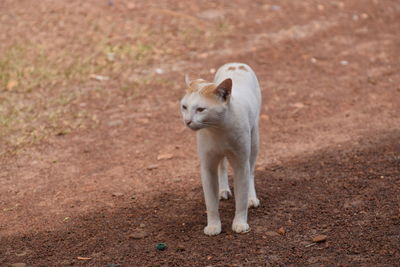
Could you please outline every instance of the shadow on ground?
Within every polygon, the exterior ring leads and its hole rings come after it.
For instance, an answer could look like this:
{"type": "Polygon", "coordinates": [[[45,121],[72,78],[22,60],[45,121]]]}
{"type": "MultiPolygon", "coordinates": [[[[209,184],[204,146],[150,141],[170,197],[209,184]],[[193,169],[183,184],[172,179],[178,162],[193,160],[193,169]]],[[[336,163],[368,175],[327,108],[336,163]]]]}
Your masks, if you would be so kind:
{"type": "Polygon", "coordinates": [[[218,266],[314,264],[318,266],[326,265],[373,264],[393,265],[400,261],[400,212],[400,131],[391,131],[365,137],[354,143],[338,145],[301,158],[292,158],[278,165],[271,165],[256,174],[261,207],[250,212],[251,233],[241,235],[233,233],[230,229],[234,208],[232,199],[221,203],[223,226],[223,233],[215,237],[207,237],[202,234],[206,216],[200,187],[192,188],[184,194],[178,193],[172,194],[161,192],[149,203],[132,200],[119,200],[117,210],[99,210],[94,213],[86,214],[67,222],[65,227],[59,230],[4,237],[0,245],[0,263],[3,267],[15,262],[24,262],[31,266],[60,266],[67,265],[106,266],[111,263],[120,266],[186,266],[207,265],[218,266]],[[327,235],[327,241],[313,244],[311,238],[317,235],[327,235]],[[154,246],[159,242],[168,243],[167,251],[157,251],[154,246]],[[138,231],[148,236],[136,239],[138,231]],[[80,260],[76,257],[85,257],[90,259],[80,260]]]}

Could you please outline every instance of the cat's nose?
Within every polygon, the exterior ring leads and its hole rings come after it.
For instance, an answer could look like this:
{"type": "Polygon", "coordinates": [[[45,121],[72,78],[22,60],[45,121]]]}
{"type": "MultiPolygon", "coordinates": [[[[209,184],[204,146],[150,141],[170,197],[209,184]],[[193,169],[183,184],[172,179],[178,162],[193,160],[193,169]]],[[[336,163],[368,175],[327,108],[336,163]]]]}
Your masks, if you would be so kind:
{"type": "Polygon", "coordinates": [[[192,122],[191,120],[186,120],[185,122],[188,127],[192,122]]]}

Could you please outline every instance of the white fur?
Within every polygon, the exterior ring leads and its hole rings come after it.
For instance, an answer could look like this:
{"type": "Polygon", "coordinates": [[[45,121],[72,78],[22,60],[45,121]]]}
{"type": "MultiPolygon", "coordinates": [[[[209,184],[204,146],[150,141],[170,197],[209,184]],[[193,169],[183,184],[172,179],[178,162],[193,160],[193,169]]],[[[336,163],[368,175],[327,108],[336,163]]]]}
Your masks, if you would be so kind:
{"type": "Polygon", "coordinates": [[[185,122],[190,122],[189,128],[197,131],[197,139],[198,151],[201,163],[201,176],[207,212],[207,225],[203,232],[208,235],[218,235],[221,231],[221,223],[218,209],[219,199],[228,199],[231,195],[228,182],[226,158],[228,160],[234,171],[235,215],[232,226],[233,231],[240,233],[249,231],[249,226],[247,222],[248,207],[259,207],[259,201],[256,195],[254,180],[254,170],[259,144],[259,117],[261,102],[261,95],[259,83],[254,72],[248,65],[240,63],[229,63],[219,68],[215,76],[214,83],[219,84],[227,78],[232,78],[232,89],[231,96],[225,101],[210,101],[199,92],[190,92],[184,96],[181,102],[182,115],[185,122]],[[198,107],[205,108],[204,111],[199,112],[198,107]]]}

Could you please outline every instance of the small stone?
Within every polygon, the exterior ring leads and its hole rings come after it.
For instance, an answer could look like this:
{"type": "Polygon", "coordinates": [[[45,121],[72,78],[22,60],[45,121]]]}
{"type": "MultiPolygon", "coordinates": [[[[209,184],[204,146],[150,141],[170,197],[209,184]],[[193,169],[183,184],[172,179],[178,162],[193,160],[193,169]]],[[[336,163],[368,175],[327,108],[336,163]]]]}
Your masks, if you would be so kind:
{"type": "Polygon", "coordinates": [[[164,72],[164,70],[160,68],[156,68],[155,71],[155,73],[159,74],[163,74],[164,72]]]}
{"type": "Polygon", "coordinates": [[[290,105],[296,108],[300,109],[305,107],[305,104],[301,103],[302,102],[298,102],[290,105]]]}
{"type": "Polygon", "coordinates": [[[93,74],[89,76],[91,77],[90,78],[100,81],[106,81],[110,79],[108,76],[105,76],[93,74]]]}
{"type": "Polygon", "coordinates": [[[157,250],[162,251],[166,250],[168,246],[166,245],[168,244],[162,243],[158,243],[156,246],[156,248],[157,250]]]}
{"type": "Polygon", "coordinates": [[[271,8],[271,10],[276,11],[280,10],[281,8],[281,6],[277,5],[272,5],[271,8]]]}
{"type": "Polygon", "coordinates": [[[340,64],[343,65],[347,65],[350,63],[348,62],[349,61],[344,60],[340,61],[340,64]]]}
{"type": "Polygon", "coordinates": [[[307,263],[313,264],[318,262],[319,260],[319,258],[317,257],[310,257],[307,261],[309,262],[307,263]]]}
{"type": "Polygon", "coordinates": [[[15,253],[16,256],[21,257],[25,256],[29,253],[27,251],[23,251],[19,253],[15,253]]]}
{"type": "Polygon", "coordinates": [[[224,10],[209,9],[201,12],[197,14],[197,18],[198,17],[202,19],[211,20],[220,19],[224,17],[224,10]]]}
{"type": "Polygon", "coordinates": [[[142,239],[148,236],[148,235],[145,231],[141,230],[135,230],[133,233],[128,236],[129,238],[134,239],[142,239]]]}
{"type": "Polygon", "coordinates": [[[177,252],[181,252],[186,250],[186,248],[182,245],[178,245],[176,249],[177,252]]]}
{"type": "Polygon", "coordinates": [[[142,222],[139,226],[139,227],[144,228],[146,225],[143,223],[142,222]]]}
{"type": "Polygon", "coordinates": [[[136,121],[141,123],[143,124],[147,124],[151,121],[149,119],[145,118],[137,118],[136,121]]]}
{"type": "Polygon", "coordinates": [[[108,124],[109,127],[114,127],[119,126],[123,124],[123,121],[121,120],[111,120],[113,121],[109,121],[108,124]]]}
{"type": "Polygon", "coordinates": [[[316,235],[318,236],[314,236],[312,239],[312,241],[316,243],[325,242],[327,239],[327,235],[316,235]]]}
{"type": "Polygon", "coordinates": [[[216,71],[216,69],[214,68],[212,68],[209,70],[210,74],[214,74],[216,71]]]}
{"type": "Polygon", "coordinates": [[[157,156],[157,160],[166,160],[171,159],[173,158],[173,154],[161,154],[157,156]]]}
{"type": "Polygon", "coordinates": [[[131,10],[136,8],[136,4],[135,4],[131,2],[127,4],[127,8],[131,10]]]}
{"type": "Polygon", "coordinates": [[[280,227],[277,231],[277,233],[281,235],[285,235],[286,231],[285,231],[284,227],[280,227]]]}
{"type": "Polygon", "coordinates": [[[203,59],[207,58],[209,54],[205,52],[203,53],[201,53],[197,55],[197,57],[203,59]]]}
{"type": "Polygon", "coordinates": [[[116,197],[120,197],[124,195],[124,193],[120,192],[116,192],[112,193],[112,196],[116,197]]]}
{"type": "Polygon", "coordinates": [[[313,58],[310,59],[311,63],[316,63],[317,61],[317,59],[313,57],[313,58]]]}
{"type": "Polygon", "coordinates": [[[108,61],[112,62],[115,61],[115,54],[113,53],[107,53],[106,56],[108,61]]]}
{"type": "Polygon", "coordinates": [[[25,263],[15,263],[10,265],[12,266],[10,267],[25,267],[28,265],[25,263]]]}
{"type": "Polygon", "coordinates": [[[152,164],[154,165],[149,165],[147,168],[147,170],[151,170],[159,168],[158,167],[158,165],[152,164]]]}

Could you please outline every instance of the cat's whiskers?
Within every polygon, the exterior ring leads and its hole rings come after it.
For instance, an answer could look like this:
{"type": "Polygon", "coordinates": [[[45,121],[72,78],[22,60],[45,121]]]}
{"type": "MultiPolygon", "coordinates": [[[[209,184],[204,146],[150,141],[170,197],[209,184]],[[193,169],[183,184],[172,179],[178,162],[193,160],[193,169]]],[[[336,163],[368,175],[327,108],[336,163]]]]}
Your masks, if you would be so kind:
{"type": "Polygon", "coordinates": [[[203,125],[201,126],[206,126],[212,128],[220,129],[222,127],[217,126],[219,125],[212,122],[206,121],[202,121],[204,122],[199,122],[199,124],[203,125]]]}

